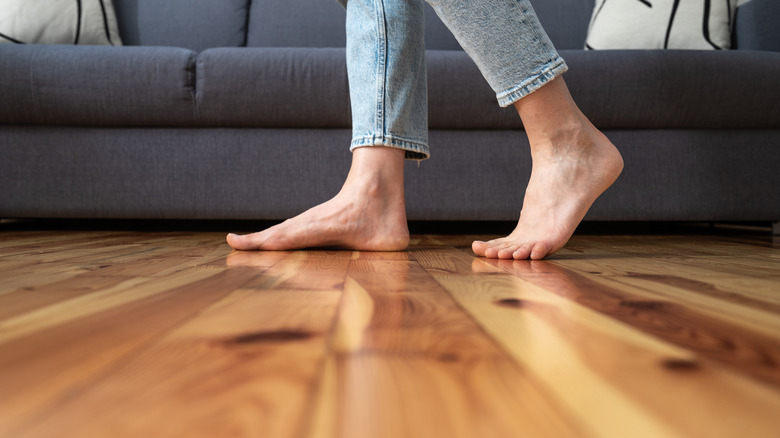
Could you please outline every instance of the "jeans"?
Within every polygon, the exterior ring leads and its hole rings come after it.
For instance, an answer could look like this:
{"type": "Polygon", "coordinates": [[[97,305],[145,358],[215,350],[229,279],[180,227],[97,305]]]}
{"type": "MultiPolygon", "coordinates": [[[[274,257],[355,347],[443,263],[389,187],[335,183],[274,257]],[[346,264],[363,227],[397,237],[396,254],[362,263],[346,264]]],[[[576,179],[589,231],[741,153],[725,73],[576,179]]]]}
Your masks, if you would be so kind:
{"type": "MultiPolygon", "coordinates": [[[[424,41],[424,0],[338,0],[347,10],[347,63],[353,124],[353,134],[350,150],[366,146],[382,146],[404,149],[407,159],[422,160],[430,156],[427,134],[427,83],[424,41]]],[[[568,70],[565,62],[558,54],[540,24],[528,0],[427,0],[477,66],[496,94],[499,105],[507,107],[568,70]]]]}

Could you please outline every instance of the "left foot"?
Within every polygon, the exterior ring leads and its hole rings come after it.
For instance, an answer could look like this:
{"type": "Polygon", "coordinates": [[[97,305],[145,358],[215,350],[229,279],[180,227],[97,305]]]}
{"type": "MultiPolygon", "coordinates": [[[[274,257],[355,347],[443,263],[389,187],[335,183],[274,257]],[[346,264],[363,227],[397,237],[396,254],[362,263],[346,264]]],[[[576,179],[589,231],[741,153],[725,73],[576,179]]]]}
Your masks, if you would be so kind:
{"type": "Polygon", "coordinates": [[[340,192],[333,198],[275,226],[260,232],[241,236],[234,234],[227,235],[227,242],[233,248],[239,250],[286,250],[330,246],[356,250],[377,251],[399,251],[408,247],[409,233],[406,220],[403,179],[404,150],[381,147],[366,147],[355,149],[349,175],[340,192]]]}

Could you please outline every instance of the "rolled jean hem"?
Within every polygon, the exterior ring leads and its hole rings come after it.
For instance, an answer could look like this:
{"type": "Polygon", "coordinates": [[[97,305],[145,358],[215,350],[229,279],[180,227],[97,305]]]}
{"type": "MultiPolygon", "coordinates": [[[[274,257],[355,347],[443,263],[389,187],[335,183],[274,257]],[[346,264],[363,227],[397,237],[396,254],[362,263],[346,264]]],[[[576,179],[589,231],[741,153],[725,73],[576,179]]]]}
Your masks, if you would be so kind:
{"type": "Polygon", "coordinates": [[[562,58],[558,57],[549,62],[542,72],[535,76],[527,79],[520,84],[497,94],[498,103],[502,107],[506,107],[511,105],[545,85],[568,70],[568,66],[562,58]]]}
{"type": "Polygon", "coordinates": [[[378,137],[374,136],[362,136],[351,139],[350,151],[360,147],[388,147],[405,150],[405,159],[421,161],[430,157],[430,150],[427,144],[391,136],[378,137]]]}

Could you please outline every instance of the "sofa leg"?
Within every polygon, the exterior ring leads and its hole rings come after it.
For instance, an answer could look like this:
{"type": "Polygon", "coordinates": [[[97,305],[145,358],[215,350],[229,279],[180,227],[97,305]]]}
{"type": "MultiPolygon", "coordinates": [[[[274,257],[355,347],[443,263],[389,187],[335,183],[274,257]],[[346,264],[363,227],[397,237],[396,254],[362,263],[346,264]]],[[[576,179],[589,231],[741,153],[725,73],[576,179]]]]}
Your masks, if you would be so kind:
{"type": "Polygon", "coordinates": [[[780,221],[776,222],[773,222],[772,227],[772,234],[775,235],[780,235],[780,221]]]}

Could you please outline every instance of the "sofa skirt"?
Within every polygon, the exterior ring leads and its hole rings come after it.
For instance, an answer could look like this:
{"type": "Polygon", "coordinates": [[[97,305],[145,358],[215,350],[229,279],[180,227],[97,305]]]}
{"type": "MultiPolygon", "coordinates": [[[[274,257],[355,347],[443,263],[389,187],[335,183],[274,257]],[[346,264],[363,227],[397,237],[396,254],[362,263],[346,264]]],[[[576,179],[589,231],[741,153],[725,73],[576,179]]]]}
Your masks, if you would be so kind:
{"type": "MultiPolygon", "coordinates": [[[[290,217],[337,194],[349,169],[349,129],[167,128],[28,126],[0,125],[0,218],[235,219],[275,220],[290,217]]],[[[585,220],[619,221],[780,221],[780,171],[780,130],[605,130],[605,134],[617,145],[626,160],[624,174],[594,205],[585,220]]],[[[531,167],[527,140],[522,130],[432,130],[430,136],[432,159],[420,163],[408,161],[406,171],[406,193],[409,220],[517,220],[531,167]]]]}

